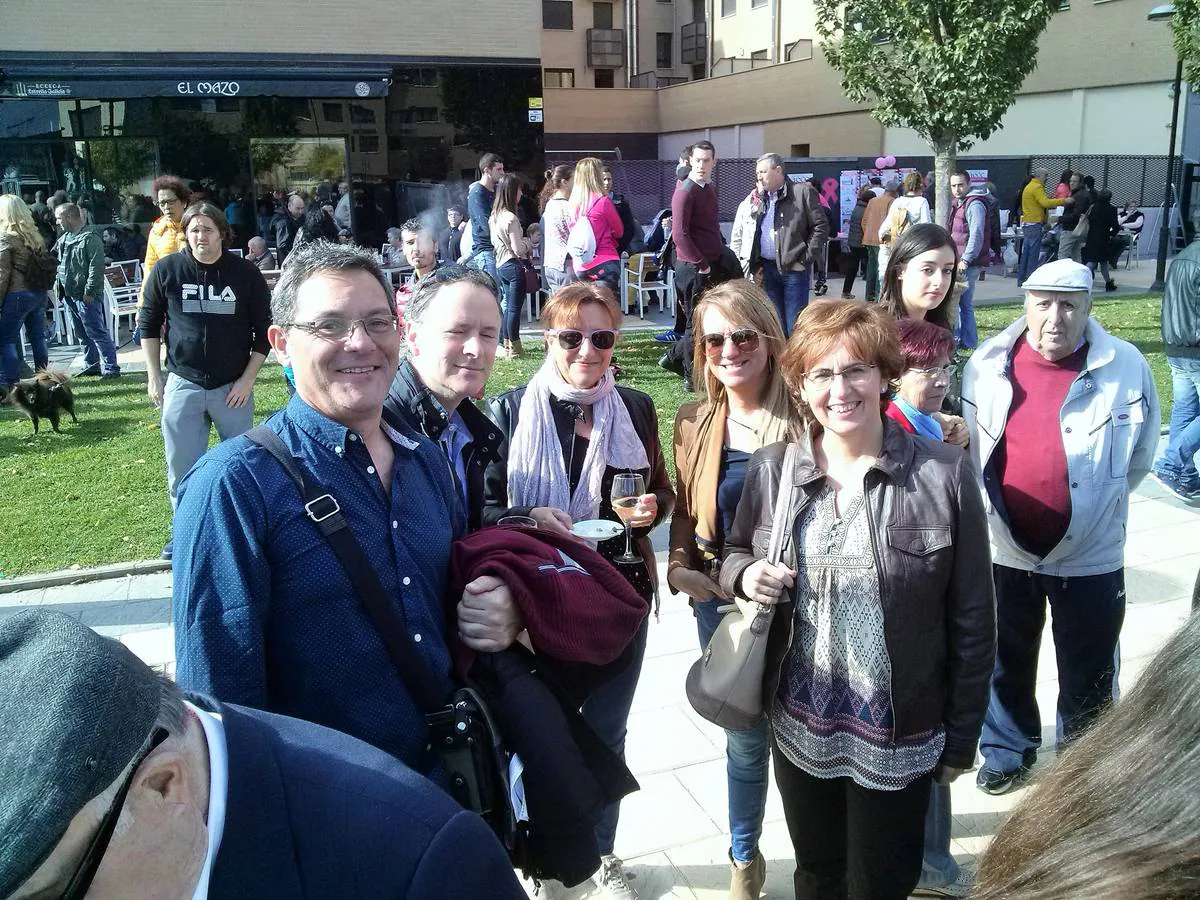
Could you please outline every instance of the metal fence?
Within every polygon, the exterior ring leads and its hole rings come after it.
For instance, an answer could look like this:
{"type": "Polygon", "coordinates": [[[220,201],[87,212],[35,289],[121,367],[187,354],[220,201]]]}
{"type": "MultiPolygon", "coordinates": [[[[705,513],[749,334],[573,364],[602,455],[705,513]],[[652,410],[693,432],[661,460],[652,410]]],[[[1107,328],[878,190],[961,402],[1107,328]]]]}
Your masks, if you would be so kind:
{"type": "MultiPolygon", "coordinates": [[[[1097,190],[1106,189],[1112,192],[1114,204],[1119,206],[1131,200],[1141,207],[1161,206],[1164,192],[1167,164],[1166,156],[1147,157],[1082,155],[1078,156],[1035,156],[1030,159],[1030,167],[1044,167],[1051,171],[1049,182],[1053,187],[1062,171],[1069,170],[1094,177],[1097,190]]],[[[1176,157],[1173,184],[1179,185],[1184,161],[1176,157]]]]}

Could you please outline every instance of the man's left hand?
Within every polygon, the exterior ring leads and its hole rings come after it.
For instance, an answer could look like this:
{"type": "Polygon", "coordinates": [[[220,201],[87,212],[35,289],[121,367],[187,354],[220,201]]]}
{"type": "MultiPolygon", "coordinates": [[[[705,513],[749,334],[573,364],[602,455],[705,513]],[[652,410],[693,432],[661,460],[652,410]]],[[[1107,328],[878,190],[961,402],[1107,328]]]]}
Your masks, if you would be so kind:
{"type": "Polygon", "coordinates": [[[496,576],[486,575],[475,579],[466,585],[461,599],[457,607],[459,637],[465,646],[477,652],[496,652],[509,648],[523,628],[521,616],[508,585],[496,576]]]}
{"type": "Polygon", "coordinates": [[[246,403],[252,392],[254,382],[253,378],[247,379],[244,374],[236,380],[231,387],[226,399],[227,406],[231,408],[240,408],[246,403]]]}

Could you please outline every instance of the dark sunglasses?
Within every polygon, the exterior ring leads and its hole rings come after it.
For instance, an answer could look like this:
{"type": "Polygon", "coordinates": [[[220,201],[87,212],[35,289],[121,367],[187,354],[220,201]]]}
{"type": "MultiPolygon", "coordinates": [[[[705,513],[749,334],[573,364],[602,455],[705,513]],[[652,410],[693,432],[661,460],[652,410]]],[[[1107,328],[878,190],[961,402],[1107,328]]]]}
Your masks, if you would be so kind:
{"type": "Polygon", "coordinates": [[[135,760],[129,773],[101,822],[98,830],[90,842],[80,863],[62,895],[62,900],[84,900],[106,852],[123,808],[126,797],[138,770],[152,751],[165,741],[168,736],[166,729],[159,728],[154,732],[148,745],[135,760]]]}
{"type": "Polygon", "coordinates": [[[574,329],[554,329],[546,331],[548,335],[556,338],[560,347],[565,350],[574,350],[580,347],[585,338],[589,339],[594,348],[602,351],[612,349],[616,341],[618,331],[607,329],[603,329],[586,332],[574,329]]]}
{"type": "Polygon", "coordinates": [[[760,334],[752,328],[742,328],[728,334],[712,333],[703,335],[701,339],[708,356],[718,356],[723,350],[727,340],[732,341],[736,350],[741,352],[752,353],[758,349],[760,334]]]}

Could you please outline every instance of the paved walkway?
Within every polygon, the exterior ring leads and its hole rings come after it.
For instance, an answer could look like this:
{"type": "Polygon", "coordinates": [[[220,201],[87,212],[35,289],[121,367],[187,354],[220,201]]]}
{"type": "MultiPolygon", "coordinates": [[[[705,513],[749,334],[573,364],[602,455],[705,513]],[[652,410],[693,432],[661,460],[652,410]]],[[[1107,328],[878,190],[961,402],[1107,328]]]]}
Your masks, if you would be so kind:
{"type": "MultiPolygon", "coordinates": [[[[628,760],[642,787],[624,803],[617,849],[635,875],[641,898],[724,898],[728,889],[725,768],[722,732],[694,714],[683,693],[685,674],[698,655],[695,623],[685,603],[665,591],[661,621],[652,625],[647,656],[629,725],[628,760]]],[[[1200,516],[1148,479],[1131,502],[1127,555],[1128,612],[1122,642],[1122,685],[1128,689],[1149,658],[1188,614],[1192,588],[1200,562],[1200,516]]],[[[103,634],[119,638],[149,663],[173,670],[169,572],[0,595],[0,618],[32,604],[52,607],[71,614],[103,634]]],[[[954,784],[954,851],[962,862],[971,862],[980,853],[1022,791],[1003,797],[989,797],[976,790],[969,774],[954,784]]],[[[768,859],[767,896],[791,897],[791,853],[780,802],[772,791],[761,848],[768,859]]],[[[1046,746],[1053,745],[1056,680],[1051,637],[1048,629],[1043,641],[1038,697],[1042,705],[1046,746]]],[[[665,570],[665,527],[655,534],[661,572],[665,570]]],[[[576,889],[570,897],[587,897],[587,889],[576,889]]]]}

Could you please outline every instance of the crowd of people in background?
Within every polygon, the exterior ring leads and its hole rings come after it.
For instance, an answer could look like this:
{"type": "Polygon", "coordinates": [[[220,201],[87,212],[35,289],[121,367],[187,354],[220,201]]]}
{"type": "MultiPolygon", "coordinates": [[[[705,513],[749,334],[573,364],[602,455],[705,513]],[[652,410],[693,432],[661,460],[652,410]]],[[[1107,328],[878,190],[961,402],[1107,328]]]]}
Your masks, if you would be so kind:
{"type": "MultiPolygon", "coordinates": [[[[772,767],[793,851],[795,898],[968,896],[974,879],[951,855],[950,783],[976,765],[978,790],[1004,795],[1029,781],[1044,741],[1035,691],[1040,635],[1049,609],[1056,637],[1060,759],[992,843],[980,867],[982,896],[1016,896],[1035,878],[1043,897],[1087,896],[1087,884],[1121,884],[1124,894],[1195,881],[1197,860],[1094,876],[1078,861],[1064,802],[1104,808],[1105,782],[1078,788],[1079,761],[1173,759],[1195,749],[1167,732],[1156,673],[1115,710],[1129,495],[1145,475],[1195,480],[1186,441],[1154,463],[1161,416],[1153,377],[1143,355],[1090,317],[1095,267],[1109,284],[1115,237],[1141,220],[1073,172],[1051,197],[1038,170],[1021,191],[1023,312],[1000,334],[980,343],[970,294],[999,247],[995,192],[954,171],[949,220],[935,224],[927,176],[863,187],[850,217],[842,298],[815,299],[836,227],[812,183],[791,181],[778,154],[763,154],[727,243],[717,214],[715,146],[700,140],[682,153],[672,200],[645,233],[599,158],[548,170],[540,197],[493,152],[483,155],[465,207],[404,222],[381,247],[359,248],[341,222],[348,185],[274,197],[274,210],[217,202],[168,175],[153,184],[161,215],[148,233],[138,322],[150,400],[160,408],[173,524],[173,605],[177,690],[158,685],[126,651],[49,612],[0,624],[0,679],[56,668],[53,680],[21,682],[50,696],[68,734],[82,731],[71,696],[99,678],[98,703],[124,710],[118,724],[57,741],[51,726],[24,729],[0,749],[0,776],[30,792],[68,760],[89,776],[23,826],[26,803],[1,805],[0,896],[84,895],[92,878],[166,879],[183,893],[231,882],[234,854],[252,855],[262,841],[233,793],[219,851],[198,854],[196,836],[223,826],[192,811],[186,828],[151,816],[169,748],[186,760],[226,739],[237,748],[249,729],[294,736],[283,768],[324,786],[306,801],[330,833],[266,867],[296,878],[337,849],[340,873],[372,859],[360,897],[425,878],[445,897],[523,897],[494,835],[429,788],[444,776],[430,742],[423,690],[447,695],[464,672],[487,672],[478,688],[527,729],[528,817],[565,824],[545,839],[571,848],[608,898],[638,897],[616,849],[628,724],[660,584],[649,532],[670,521],[666,586],[693,610],[699,647],[708,649],[730,605],[769,611],[760,718],[751,729],[726,731],[730,898],[758,898],[768,865],[759,845],[772,767]],[[678,317],[660,363],[698,395],[673,411],[618,380],[623,258],[640,251],[674,273],[678,317]],[[364,601],[362,572],[346,567],[347,540],[397,613],[423,684],[396,664],[364,601]],[[136,829],[112,847],[121,864],[66,866],[101,813],[116,823],[126,791],[136,829]],[[254,381],[271,350],[288,374],[288,406],[252,432],[254,381]],[[372,805],[349,832],[346,790],[424,811],[420,835],[395,843],[396,821],[372,805]],[[589,631],[547,615],[537,601],[579,593],[614,616],[589,631]],[[483,399],[495,358],[545,354],[528,383],[483,399]],[[541,265],[550,296],[540,311],[540,348],[521,345],[521,319],[541,265]],[[549,764],[559,785],[598,786],[570,819],[567,797],[534,790],[549,764]],[[137,867],[138,841],[187,863],[168,873],[137,867]],[[1054,859],[1071,860],[1070,880],[1037,860],[1047,815],[1054,859]],[[1059,208],[1057,259],[1042,261],[1047,212],[1059,208]],[[566,720],[556,751],[549,763],[535,752],[544,729],[566,720]],[[431,875],[418,858],[443,829],[442,863],[431,875]],[[79,648],[66,667],[48,666],[54,644],[79,648]],[[674,416],[672,447],[659,442],[662,415],[674,416]],[[865,265],[867,303],[855,301],[852,286],[865,265]],[[549,697],[529,716],[530,683],[549,697]],[[412,269],[398,289],[388,272],[412,269]]],[[[16,331],[28,328],[36,366],[45,366],[45,294],[25,279],[48,242],[20,198],[0,197],[0,351],[6,385],[17,381],[16,331]]],[[[57,203],[58,282],[80,317],[102,378],[121,373],[95,312],[104,247],[74,203],[57,203]]],[[[1195,624],[1164,650],[1164,671],[1186,672],[1195,624]]],[[[268,793],[260,818],[284,829],[291,805],[268,793]]],[[[211,772],[231,793],[245,756],[211,772]]],[[[1188,854],[1164,844],[1140,858],[1188,854]]]]}

